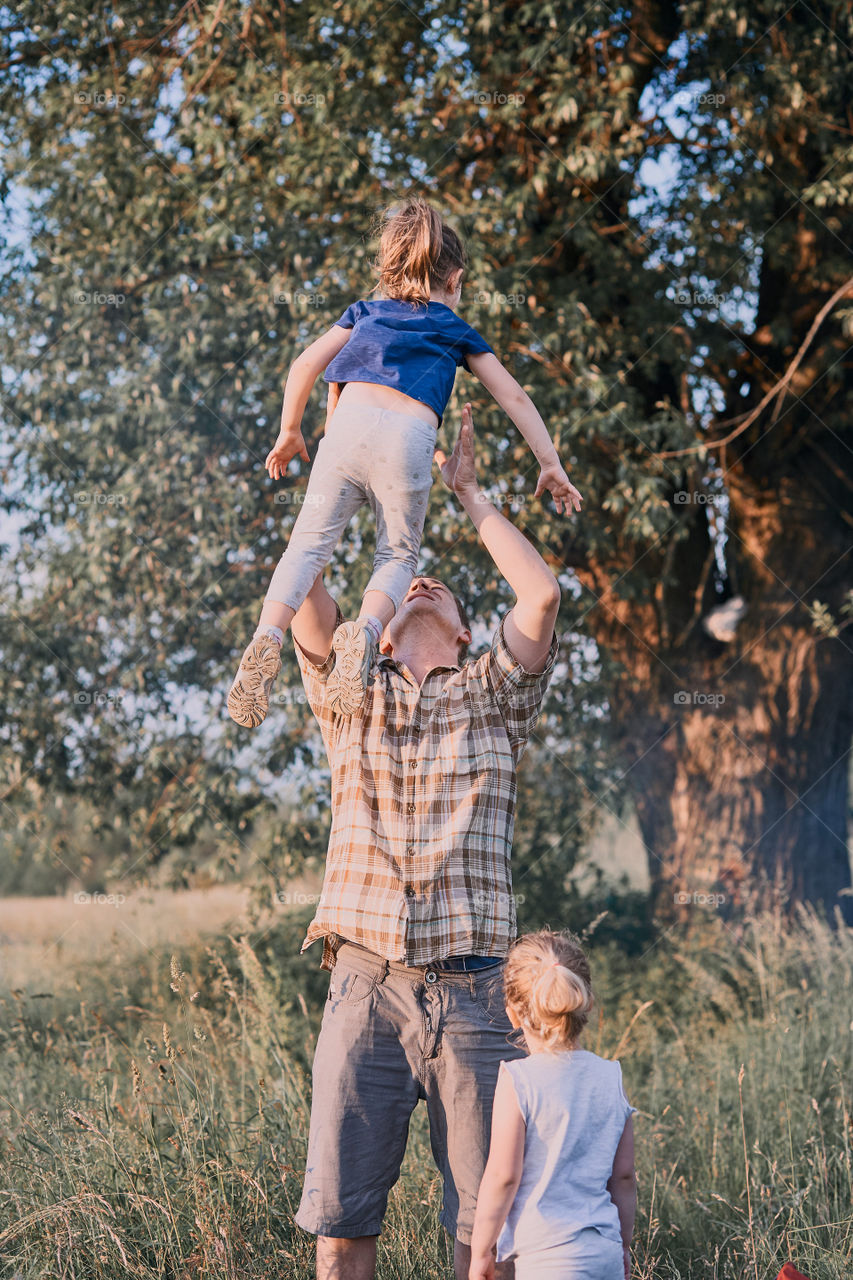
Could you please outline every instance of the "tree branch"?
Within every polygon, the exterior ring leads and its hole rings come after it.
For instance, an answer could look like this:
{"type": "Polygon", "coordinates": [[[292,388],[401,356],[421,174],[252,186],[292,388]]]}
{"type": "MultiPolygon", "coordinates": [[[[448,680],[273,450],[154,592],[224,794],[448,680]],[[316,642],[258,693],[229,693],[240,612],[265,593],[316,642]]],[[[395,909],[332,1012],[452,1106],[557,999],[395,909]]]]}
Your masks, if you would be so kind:
{"type": "MultiPolygon", "coordinates": [[[[786,372],[766,394],[755,408],[749,412],[737,428],[728,435],[717,440],[701,442],[683,449],[656,453],[656,457],[664,458],[681,456],[705,449],[710,449],[726,445],[747,430],[774,398],[781,395],[790,382],[812,342],[817,331],[823,321],[838,301],[848,294],[853,294],[853,277],[851,277],[832,295],[818,312],[808,331],[804,340],[786,372]]],[[[727,425],[738,420],[736,418],[716,425],[727,425]]]]}

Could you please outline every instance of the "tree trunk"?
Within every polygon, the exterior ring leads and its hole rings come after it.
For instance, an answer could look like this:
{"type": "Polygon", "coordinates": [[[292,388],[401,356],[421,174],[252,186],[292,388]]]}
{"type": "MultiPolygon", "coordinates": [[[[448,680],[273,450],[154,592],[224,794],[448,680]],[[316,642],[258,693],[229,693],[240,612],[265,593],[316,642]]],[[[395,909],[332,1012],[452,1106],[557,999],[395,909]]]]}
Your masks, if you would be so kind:
{"type": "MultiPolygon", "coordinates": [[[[829,913],[837,904],[852,924],[851,897],[838,897],[851,883],[847,838],[849,745],[853,729],[848,701],[838,696],[851,677],[849,656],[841,646],[780,622],[762,640],[759,636],[739,667],[727,676],[731,655],[689,667],[682,689],[674,691],[670,723],[662,738],[656,722],[645,752],[630,771],[639,823],[648,854],[652,882],[661,909],[681,916],[695,905],[758,906],[802,900],[822,905],[829,913]]],[[[642,707],[634,706],[632,716],[642,724],[642,707]]],[[[742,649],[751,642],[745,634],[742,649]]]]}
{"type": "MultiPolygon", "coordinates": [[[[815,632],[807,608],[813,599],[840,600],[849,562],[837,526],[817,526],[791,520],[794,484],[781,482],[775,493],[748,491],[732,477],[729,561],[738,563],[739,585],[749,607],[729,644],[707,637],[697,620],[715,601],[708,586],[692,623],[693,591],[671,591],[651,603],[614,597],[609,590],[610,575],[578,568],[578,576],[602,601],[586,619],[597,643],[621,665],[610,706],[648,855],[653,892],[662,913],[682,917],[697,906],[727,910],[807,900],[832,913],[836,905],[852,924],[851,872],[847,841],[849,753],[853,728],[853,652],[844,638],[828,639],[815,632]]],[[[690,535],[680,543],[674,578],[695,585],[708,542],[703,512],[689,514],[690,535]]]]}

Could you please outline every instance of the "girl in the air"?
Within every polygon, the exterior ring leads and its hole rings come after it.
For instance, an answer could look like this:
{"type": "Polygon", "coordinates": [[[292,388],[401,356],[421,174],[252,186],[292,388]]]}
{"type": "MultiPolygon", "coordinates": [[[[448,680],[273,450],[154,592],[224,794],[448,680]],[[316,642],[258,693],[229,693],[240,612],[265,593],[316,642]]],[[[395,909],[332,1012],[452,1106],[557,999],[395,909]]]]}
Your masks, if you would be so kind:
{"type": "Polygon", "coordinates": [[[273,479],[282,478],[293,457],[310,460],[299,425],[314,382],[322,371],[330,387],[330,412],[288,545],[273,575],[254,636],[243,655],[228,697],[228,712],[237,723],[254,728],[265,719],[272,684],[280,668],[280,649],[286,628],[330,559],[347,523],[364,503],[369,503],[376,520],[376,551],[359,618],[339,625],[332,640],[336,663],[327,683],[327,704],[342,715],[352,715],[362,702],[382,632],[400,604],[415,575],[428,498],[436,436],[460,364],[476,375],[518,427],[541,465],[535,496],[550,490],[558,511],[580,510],[581,495],[568,479],[546,428],[533,403],[478,332],[457,316],[466,261],[460,238],[430,205],[417,198],[387,217],[380,244],[377,286],[383,297],[351,303],[336,324],[301,353],[292,364],[286,382],[280,434],[264,465],[273,479]]]}

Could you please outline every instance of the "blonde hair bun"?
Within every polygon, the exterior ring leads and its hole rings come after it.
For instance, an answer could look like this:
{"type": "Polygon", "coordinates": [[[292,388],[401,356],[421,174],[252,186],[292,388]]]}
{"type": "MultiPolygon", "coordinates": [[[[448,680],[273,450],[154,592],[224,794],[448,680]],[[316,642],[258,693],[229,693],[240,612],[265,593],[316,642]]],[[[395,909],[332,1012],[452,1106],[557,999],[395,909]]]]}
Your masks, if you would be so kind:
{"type": "Polygon", "coordinates": [[[578,939],[568,931],[556,932],[545,929],[520,937],[510,950],[505,969],[505,990],[507,1002],[513,1006],[526,1027],[542,1038],[548,1048],[556,1049],[568,1047],[575,1042],[586,1024],[594,1003],[588,962],[578,939]]]}

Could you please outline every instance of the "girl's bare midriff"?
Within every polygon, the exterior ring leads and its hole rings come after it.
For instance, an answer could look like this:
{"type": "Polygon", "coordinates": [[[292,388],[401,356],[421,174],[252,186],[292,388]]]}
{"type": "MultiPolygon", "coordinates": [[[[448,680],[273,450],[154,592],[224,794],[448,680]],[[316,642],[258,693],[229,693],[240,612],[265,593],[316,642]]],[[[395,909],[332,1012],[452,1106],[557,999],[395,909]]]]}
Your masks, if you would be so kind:
{"type": "Polygon", "coordinates": [[[438,416],[431,408],[420,401],[394,388],[369,382],[350,381],[346,383],[341,391],[338,403],[360,404],[369,404],[418,417],[432,426],[438,427],[438,416]]]}

